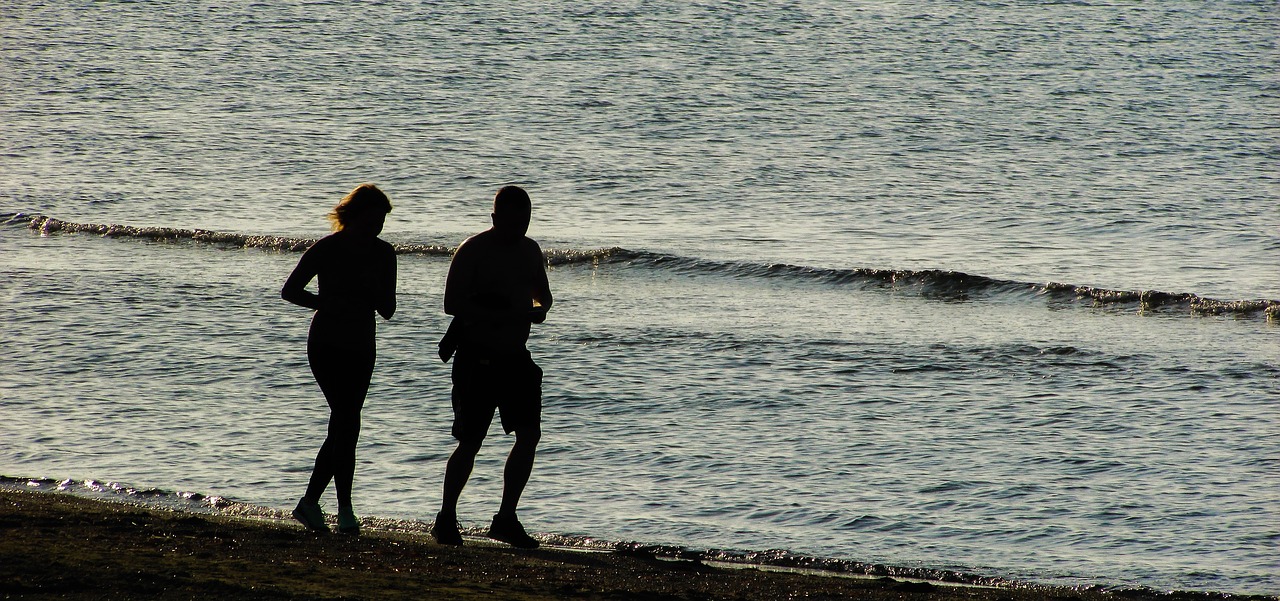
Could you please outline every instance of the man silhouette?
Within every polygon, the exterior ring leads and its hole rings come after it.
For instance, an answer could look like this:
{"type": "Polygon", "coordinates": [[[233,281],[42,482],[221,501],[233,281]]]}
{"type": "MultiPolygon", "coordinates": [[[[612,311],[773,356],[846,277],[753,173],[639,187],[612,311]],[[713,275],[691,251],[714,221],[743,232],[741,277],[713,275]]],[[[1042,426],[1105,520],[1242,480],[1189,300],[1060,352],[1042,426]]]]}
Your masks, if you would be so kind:
{"type": "MultiPolygon", "coordinates": [[[[541,370],[533,361],[526,345],[532,324],[544,322],[553,301],[546,274],[545,258],[538,244],[526,236],[531,216],[531,202],[527,193],[518,186],[505,186],[494,195],[492,227],[463,241],[454,254],[447,278],[444,300],[445,312],[455,318],[448,337],[456,349],[452,371],[453,436],[459,441],[446,466],[442,506],[431,532],[439,543],[462,545],[455,506],[470,476],[477,455],[497,409],[504,431],[515,434],[515,441],[505,465],[502,502],[487,535],[520,548],[536,548],[539,543],[527,534],[516,516],[517,505],[530,476],[541,431],[541,370]]],[[[448,358],[449,349],[442,346],[442,358],[448,358]]]]}

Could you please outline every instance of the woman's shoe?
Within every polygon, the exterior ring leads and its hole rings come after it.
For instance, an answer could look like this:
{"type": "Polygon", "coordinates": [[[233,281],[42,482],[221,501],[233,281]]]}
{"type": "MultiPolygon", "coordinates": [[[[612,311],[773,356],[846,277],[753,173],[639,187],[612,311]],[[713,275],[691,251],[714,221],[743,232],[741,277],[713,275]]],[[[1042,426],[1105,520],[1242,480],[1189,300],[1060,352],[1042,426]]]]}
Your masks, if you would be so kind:
{"type": "Polygon", "coordinates": [[[463,540],[456,521],[456,517],[439,513],[431,530],[431,534],[439,544],[458,546],[463,545],[463,540]]]}
{"type": "Polygon", "coordinates": [[[351,507],[340,507],[338,514],[338,532],[344,534],[359,535],[361,526],[351,507]]]}
{"type": "Polygon", "coordinates": [[[300,500],[297,506],[292,512],[292,516],[305,526],[317,532],[329,533],[330,530],[325,522],[325,517],[318,503],[307,501],[305,498],[300,500]]]}
{"type": "Polygon", "coordinates": [[[522,525],[514,515],[510,516],[495,515],[488,532],[488,537],[497,540],[504,542],[521,549],[534,549],[539,547],[539,542],[527,534],[522,525]]]}

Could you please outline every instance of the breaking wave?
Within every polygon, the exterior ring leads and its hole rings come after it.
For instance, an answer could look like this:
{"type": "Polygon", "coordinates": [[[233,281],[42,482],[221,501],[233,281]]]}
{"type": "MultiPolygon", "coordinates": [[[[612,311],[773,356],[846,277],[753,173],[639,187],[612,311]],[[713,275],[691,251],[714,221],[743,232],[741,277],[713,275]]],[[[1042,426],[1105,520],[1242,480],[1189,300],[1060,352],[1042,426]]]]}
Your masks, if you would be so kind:
{"type": "MultiPolygon", "coordinates": [[[[837,269],[738,261],[721,261],[613,247],[600,249],[550,249],[546,253],[550,265],[598,264],[623,264],[693,274],[721,275],[740,278],[763,278],[813,282],[835,286],[881,287],[910,290],[926,297],[952,301],[963,301],[999,295],[1026,295],[1054,302],[1085,303],[1089,305],[1199,315],[1226,314],[1244,316],[1263,314],[1269,319],[1280,319],[1280,299],[1223,300],[1204,297],[1195,294],[1147,290],[1119,290],[1057,282],[1039,283],[1017,281],[939,269],[909,270],[870,268],[837,269]]],[[[36,214],[0,214],[0,225],[22,225],[43,235],[58,233],[84,233],[116,238],[183,241],[288,252],[304,252],[316,239],[243,234],[204,230],[69,222],[36,214]]],[[[449,256],[454,249],[441,244],[394,244],[397,254],[449,256]]]]}

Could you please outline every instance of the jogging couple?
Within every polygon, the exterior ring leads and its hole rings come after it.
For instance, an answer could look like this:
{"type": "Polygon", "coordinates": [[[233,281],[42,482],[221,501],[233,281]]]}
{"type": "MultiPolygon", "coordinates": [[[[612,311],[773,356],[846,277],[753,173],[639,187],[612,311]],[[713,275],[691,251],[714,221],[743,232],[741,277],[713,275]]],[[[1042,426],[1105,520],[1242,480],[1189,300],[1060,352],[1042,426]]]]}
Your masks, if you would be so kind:
{"type": "MultiPolygon", "coordinates": [[[[458,442],[445,469],[442,504],[431,533],[442,544],[462,545],[455,509],[496,411],[506,432],[516,436],[506,463],[501,505],[488,530],[489,537],[523,548],[537,548],[538,542],[526,533],[516,515],[517,504],[530,476],[541,431],[541,371],[525,348],[532,324],[542,324],[553,302],[541,248],[526,235],[531,215],[530,196],[517,185],[500,188],[493,201],[492,227],[465,240],[454,253],[446,281],[443,309],[454,318],[440,346],[440,358],[452,361],[453,436],[458,442]]],[[[375,313],[389,320],[396,311],[396,258],[393,246],[378,238],[391,205],[386,195],[373,184],[362,184],[345,196],[329,215],[335,231],[308,248],[280,292],[289,302],[314,310],[307,343],[308,362],[331,410],[327,436],[318,453],[306,492],[292,515],[312,530],[329,532],[318,501],[332,479],[338,498],[338,531],[356,534],[361,527],[350,502],[361,414],[375,362],[375,313]],[[305,290],[311,279],[317,279],[318,293],[305,290]]]]}

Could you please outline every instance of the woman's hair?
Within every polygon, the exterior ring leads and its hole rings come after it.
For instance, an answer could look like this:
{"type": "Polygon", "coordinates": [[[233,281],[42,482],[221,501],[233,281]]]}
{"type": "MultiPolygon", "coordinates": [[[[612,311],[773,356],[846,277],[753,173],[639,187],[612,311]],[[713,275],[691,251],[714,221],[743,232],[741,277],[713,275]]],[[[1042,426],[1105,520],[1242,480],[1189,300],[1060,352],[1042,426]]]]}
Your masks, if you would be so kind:
{"type": "Polygon", "coordinates": [[[345,196],[341,200],[327,216],[332,224],[333,231],[341,231],[356,215],[369,211],[377,210],[385,214],[393,209],[387,196],[375,185],[371,183],[365,183],[358,186],[345,196]]]}

